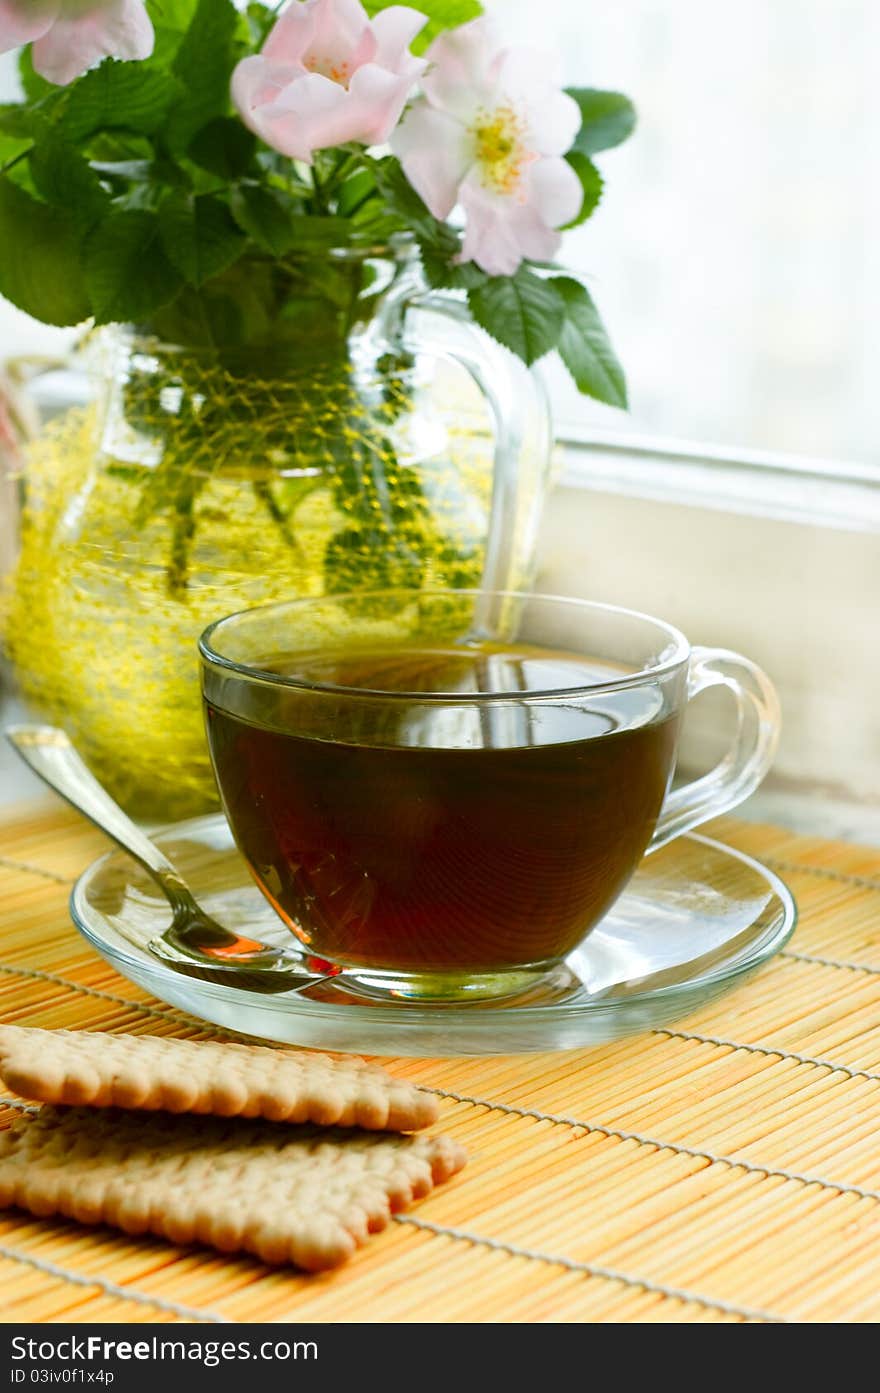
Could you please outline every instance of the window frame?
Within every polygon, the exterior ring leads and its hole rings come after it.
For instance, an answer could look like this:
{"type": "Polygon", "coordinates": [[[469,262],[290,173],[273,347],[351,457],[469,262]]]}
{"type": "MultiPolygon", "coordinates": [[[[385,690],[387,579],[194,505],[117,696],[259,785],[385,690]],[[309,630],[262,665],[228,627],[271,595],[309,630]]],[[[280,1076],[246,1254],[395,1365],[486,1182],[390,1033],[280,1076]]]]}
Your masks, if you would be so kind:
{"type": "Polygon", "coordinates": [[[650,437],[636,432],[610,431],[563,422],[555,430],[554,439],[563,459],[558,481],[567,486],[694,507],[714,508],[746,515],[861,532],[880,533],[880,467],[687,441],[665,436],[650,437]]]}

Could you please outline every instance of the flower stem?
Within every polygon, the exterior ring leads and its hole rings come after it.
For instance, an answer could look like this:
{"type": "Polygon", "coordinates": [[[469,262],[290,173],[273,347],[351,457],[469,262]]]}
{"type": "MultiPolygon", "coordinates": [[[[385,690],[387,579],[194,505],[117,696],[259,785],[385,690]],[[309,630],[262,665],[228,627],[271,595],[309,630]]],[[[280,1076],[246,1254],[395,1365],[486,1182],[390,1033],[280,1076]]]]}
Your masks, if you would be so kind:
{"type": "Polygon", "coordinates": [[[167,574],[168,592],[174,598],[179,599],[185,596],[188,587],[190,546],[195,533],[194,496],[191,488],[185,488],[176,501],[175,513],[172,526],[171,549],[167,574]]]}
{"type": "Polygon", "coordinates": [[[329,211],[322,182],[318,173],[316,164],[311,165],[311,177],[317,209],[320,214],[326,215],[329,211]]]}
{"type": "Polygon", "coordinates": [[[345,216],[350,219],[370,200],[376,198],[376,188],[370,188],[354,203],[347,206],[345,216]]]}
{"type": "Polygon", "coordinates": [[[302,549],[297,539],[291,530],[288,519],[273,497],[269,484],[265,480],[257,479],[252,482],[253,491],[265,507],[269,515],[278,528],[280,535],[301,563],[303,559],[302,549]]]}
{"type": "Polygon", "coordinates": [[[362,152],[358,150],[349,151],[346,155],[343,149],[343,157],[337,166],[334,171],[334,183],[341,184],[344,180],[355,167],[362,164],[362,152]]]}

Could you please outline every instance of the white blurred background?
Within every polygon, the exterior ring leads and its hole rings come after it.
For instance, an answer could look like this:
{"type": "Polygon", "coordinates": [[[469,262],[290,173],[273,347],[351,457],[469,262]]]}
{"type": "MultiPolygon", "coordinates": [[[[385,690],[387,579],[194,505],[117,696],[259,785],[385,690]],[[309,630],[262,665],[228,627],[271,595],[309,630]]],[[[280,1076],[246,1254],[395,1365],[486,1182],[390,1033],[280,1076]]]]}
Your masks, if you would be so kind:
{"type": "Polygon", "coordinates": [[[880,376],[880,101],[880,2],[870,0],[589,0],[491,0],[489,8],[517,42],[559,50],[568,84],[619,89],[633,97],[640,124],[629,144],[596,157],[607,183],[603,203],[589,224],[568,235],[564,256],[587,278],[631,379],[631,418],[583,402],[559,385],[557,419],[716,444],[877,465],[880,476],[880,420],[875,383],[880,376]]]}

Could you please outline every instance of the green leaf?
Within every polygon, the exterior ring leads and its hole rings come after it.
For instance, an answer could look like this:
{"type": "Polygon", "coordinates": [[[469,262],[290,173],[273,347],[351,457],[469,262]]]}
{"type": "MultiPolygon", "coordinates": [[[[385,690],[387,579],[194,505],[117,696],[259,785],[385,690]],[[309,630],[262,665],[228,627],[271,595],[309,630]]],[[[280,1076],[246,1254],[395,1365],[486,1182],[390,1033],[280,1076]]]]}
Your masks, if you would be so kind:
{"type": "Polygon", "coordinates": [[[434,288],[474,290],[486,284],[490,278],[473,262],[458,263],[452,260],[445,250],[438,249],[429,243],[420,243],[420,256],[425,277],[429,285],[434,288]]]}
{"type": "Polygon", "coordinates": [[[573,149],[586,156],[591,156],[600,151],[619,145],[631,135],[636,125],[636,111],[630,99],[618,92],[587,88],[570,88],[566,91],[577,103],[581,111],[582,125],[573,145],[573,149]]]}
{"type": "Polygon", "coordinates": [[[426,275],[432,285],[473,289],[487,279],[483,273],[475,274],[475,268],[453,267],[452,261],[461,249],[460,237],[453,229],[433,216],[419,195],[409,182],[397,160],[391,157],[375,162],[372,167],[378,188],[384,200],[387,210],[397,217],[401,226],[413,234],[418,242],[426,275]]]}
{"type": "Polygon", "coordinates": [[[1,104],[0,109],[0,167],[15,161],[28,150],[31,144],[34,131],[34,118],[30,109],[22,104],[1,104]]]}
{"type": "Polygon", "coordinates": [[[398,161],[393,156],[373,161],[372,168],[377,185],[389,209],[400,217],[405,226],[414,233],[432,240],[437,236],[437,227],[445,227],[432,216],[421,198],[406,178],[398,161]]]}
{"type": "Polygon", "coordinates": [[[563,325],[565,311],[562,299],[548,282],[537,276],[525,266],[521,266],[514,276],[491,276],[483,286],[469,292],[468,301],[474,320],[493,337],[529,365],[556,347],[563,325]]]}
{"type": "Polygon", "coordinates": [[[603,403],[625,409],[628,404],[624,372],[615,354],[595,305],[587,289],[579,282],[569,277],[554,277],[547,284],[557,293],[564,308],[565,319],[558,346],[560,355],[581,392],[603,403]]]}
{"type": "Polygon", "coordinates": [[[312,249],[346,245],[351,238],[352,226],[348,219],[341,217],[304,215],[299,210],[301,205],[284,190],[244,182],[234,189],[230,197],[230,206],[236,222],[259,247],[275,257],[282,257],[299,248],[312,249]]]}
{"type": "Polygon", "coordinates": [[[375,179],[388,211],[399,219],[399,225],[415,235],[419,245],[425,272],[431,284],[462,288],[473,288],[487,279],[481,274],[478,282],[472,272],[462,267],[453,269],[452,260],[460,250],[460,236],[445,223],[434,218],[419,195],[408,181],[398,161],[391,156],[373,163],[372,168],[375,179]]]}
{"type": "Polygon", "coordinates": [[[29,140],[4,135],[0,131],[0,168],[8,168],[13,165],[17,165],[19,161],[28,151],[30,144],[29,140]]]}
{"type": "Polygon", "coordinates": [[[162,244],[168,258],[189,284],[198,287],[238,259],[247,244],[224,202],[210,195],[196,196],[177,192],[164,201],[159,211],[162,244]]]}
{"type": "Polygon", "coordinates": [[[275,257],[282,257],[292,248],[296,240],[296,234],[292,220],[295,201],[278,190],[271,190],[258,184],[241,184],[232,191],[230,198],[230,207],[235,220],[245,233],[260,247],[275,257]]]}
{"type": "Polygon", "coordinates": [[[145,6],[154,26],[161,25],[179,32],[184,33],[191,22],[198,5],[198,0],[145,0],[145,6]]]}
{"type": "Polygon", "coordinates": [[[564,227],[573,228],[579,226],[589,219],[600,201],[603,189],[603,180],[597,168],[588,157],[575,150],[566,155],[567,161],[572,167],[580,180],[583,192],[583,202],[578,215],[564,227]]]}
{"type": "Polygon", "coordinates": [[[320,216],[296,214],[290,219],[294,235],[294,248],[301,247],[311,249],[323,247],[343,246],[350,240],[351,226],[347,219],[331,216],[320,216]]]}
{"type": "Polygon", "coordinates": [[[37,143],[29,155],[29,164],[34,186],[48,204],[67,210],[82,232],[88,229],[109,210],[109,197],[89,163],[76,147],[53,132],[37,143]]]}
{"type": "Polygon", "coordinates": [[[73,219],[62,211],[40,202],[6,178],[0,178],[0,293],[20,309],[49,325],[76,325],[89,316],[90,307],[79,262],[79,239],[73,219]]]}
{"type": "Polygon", "coordinates": [[[145,182],[152,179],[154,175],[154,161],[147,159],[110,160],[100,160],[92,159],[90,163],[91,168],[101,175],[112,180],[116,179],[139,183],[145,182]]]}
{"type": "Polygon", "coordinates": [[[20,103],[0,104],[0,133],[9,136],[23,139],[28,138],[33,134],[35,122],[33,111],[27,105],[20,103]]]}
{"type": "Polygon", "coordinates": [[[199,6],[199,0],[145,0],[146,11],[153,22],[153,29],[165,29],[169,32],[177,33],[182,37],[192,23],[192,18],[199,6]]]}
{"type": "Polygon", "coordinates": [[[92,158],[89,163],[93,171],[110,181],[149,186],[159,197],[164,192],[162,184],[171,189],[178,188],[190,189],[191,181],[185,171],[169,160],[142,158],[108,160],[92,158]]]}
{"type": "Polygon", "coordinates": [[[235,60],[235,42],[239,16],[231,0],[200,0],[195,13],[174,59],[172,70],[185,89],[185,95],[172,112],[168,126],[168,138],[174,149],[186,148],[193,136],[213,118],[227,114],[230,101],[229,92],[230,76],[235,60]]]}
{"type": "Polygon", "coordinates": [[[259,3],[259,0],[255,0],[247,6],[246,15],[254,48],[259,50],[277,18],[276,6],[259,3]]]}
{"type": "MultiPolygon", "coordinates": [[[[428,17],[429,22],[412,43],[412,52],[422,53],[439,34],[477,18],[484,13],[484,8],[480,0],[420,0],[415,7],[428,17]]],[[[382,10],[397,4],[400,0],[365,0],[365,8],[371,17],[382,10]]]]}
{"type": "MultiPolygon", "coordinates": [[[[217,52],[210,52],[212,45],[225,58],[228,53],[239,22],[237,12],[231,0],[199,0],[173,64],[173,70],[179,79],[197,89],[200,100],[205,100],[209,92],[219,88],[217,52]]],[[[225,67],[222,73],[224,96],[228,86],[229,72],[225,67]]]]}
{"type": "Polygon", "coordinates": [[[170,66],[176,53],[191,22],[197,6],[197,0],[146,0],[146,7],[153,24],[155,36],[155,44],[152,56],[148,61],[151,66],[165,69],[170,66]]]}
{"type": "Polygon", "coordinates": [[[359,169],[342,184],[337,200],[337,210],[340,216],[347,217],[357,211],[376,190],[375,177],[370,169],[359,169]]]}
{"type": "Polygon", "coordinates": [[[84,245],[85,276],[97,323],[142,321],[175,298],[183,283],[183,277],[167,257],[163,248],[158,215],[147,211],[123,211],[107,219],[90,234],[84,245]]]}
{"type": "Polygon", "coordinates": [[[170,76],[139,63],[130,63],[107,59],[100,66],[87,74],[70,87],[66,104],[60,111],[57,123],[65,138],[75,143],[82,143],[96,132],[108,129],[122,129],[145,135],[153,134],[162,124],[173,100],[179,91],[179,86],[170,76]]]}
{"type": "Polygon", "coordinates": [[[256,148],[256,138],[238,119],[231,117],[216,117],[198,131],[188,147],[187,154],[199,167],[230,181],[240,178],[247,173],[253,161],[256,148]]]}
{"type": "Polygon", "coordinates": [[[27,44],[20,51],[18,58],[18,66],[19,74],[26,98],[31,102],[38,101],[48,97],[59,97],[59,89],[37,73],[33,67],[32,46],[27,44]]]}
{"type": "Polygon", "coordinates": [[[162,194],[167,191],[158,188],[149,182],[133,184],[123,193],[114,197],[113,201],[114,211],[145,211],[156,213],[162,201],[162,194]]]}

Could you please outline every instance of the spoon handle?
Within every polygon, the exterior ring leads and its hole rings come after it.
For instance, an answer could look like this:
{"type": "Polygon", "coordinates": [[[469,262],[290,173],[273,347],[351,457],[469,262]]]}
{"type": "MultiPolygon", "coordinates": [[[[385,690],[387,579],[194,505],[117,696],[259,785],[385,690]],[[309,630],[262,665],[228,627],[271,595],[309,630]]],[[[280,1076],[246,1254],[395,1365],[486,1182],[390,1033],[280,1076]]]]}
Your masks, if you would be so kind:
{"type": "Polygon", "coordinates": [[[158,847],[136,826],[91,774],[63,730],[45,724],[17,724],[4,728],[6,737],[27,765],[45,782],[139,862],[157,882],[173,903],[190,897],[180,874],[158,847]]]}
{"type": "Polygon", "coordinates": [[[323,980],[329,974],[313,972],[293,952],[243,937],[218,924],[199,905],[175,866],[120,808],[89,771],[63,730],[45,724],[18,724],[7,727],[4,732],[11,745],[37,775],[137,861],[159,885],[171,904],[174,919],[170,928],[148,945],[151,952],[181,970],[205,976],[206,964],[212,974],[208,981],[247,968],[260,990],[301,990],[323,980]]]}

